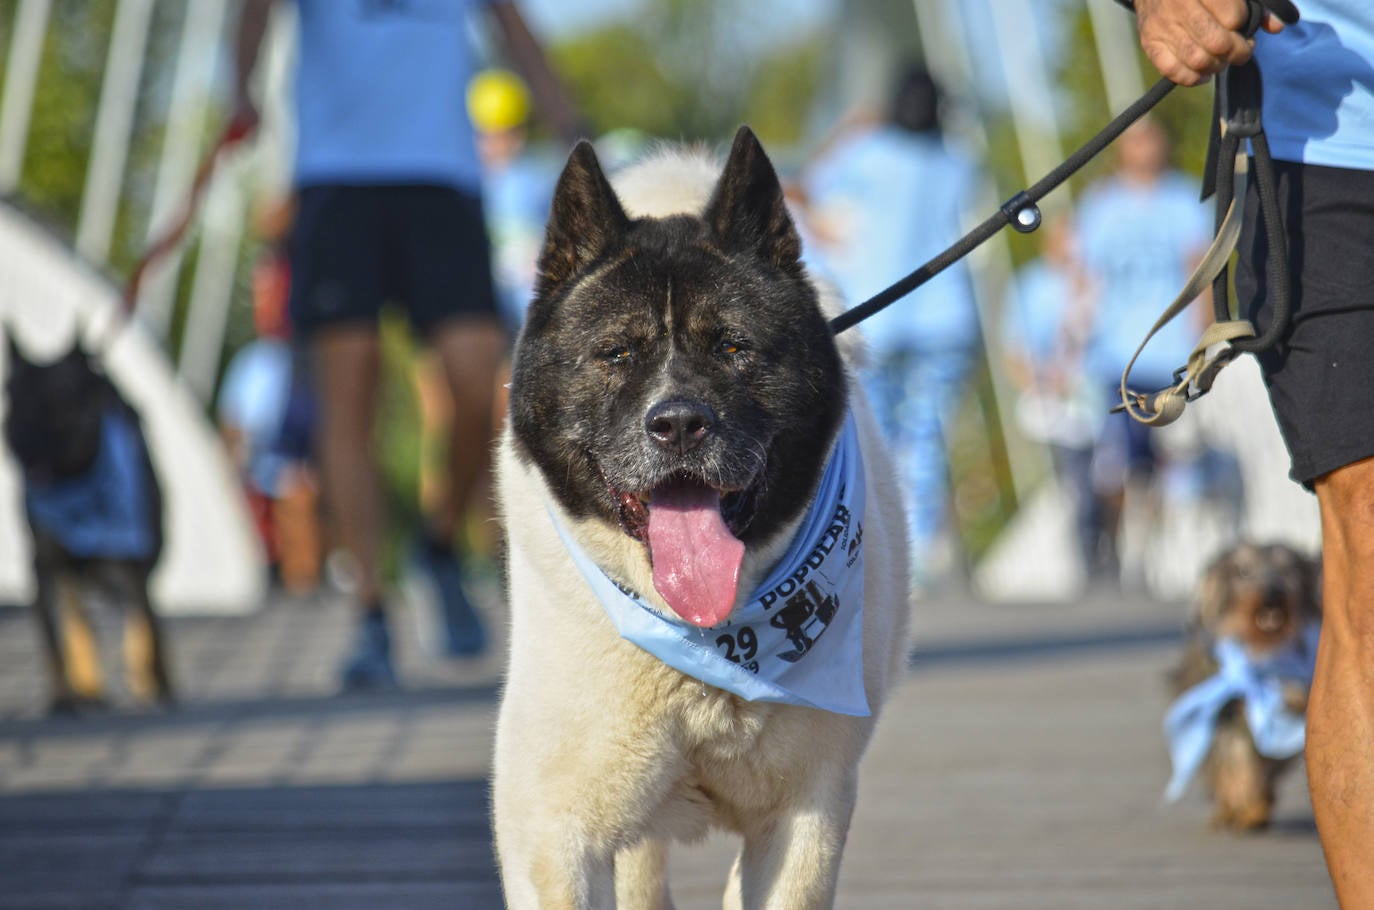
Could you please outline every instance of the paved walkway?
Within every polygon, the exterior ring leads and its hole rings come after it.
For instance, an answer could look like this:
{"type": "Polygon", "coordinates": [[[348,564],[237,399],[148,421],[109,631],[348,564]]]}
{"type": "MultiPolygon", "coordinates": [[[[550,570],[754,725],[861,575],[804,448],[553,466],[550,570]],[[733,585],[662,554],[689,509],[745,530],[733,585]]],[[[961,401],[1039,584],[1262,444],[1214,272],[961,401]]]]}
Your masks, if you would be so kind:
{"type": "MultiPolygon", "coordinates": [[[[0,908],[243,910],[250,908],[499,908],[487,820],[486,777],[499,662],[495,657],[455,667],[426,657],[406,613],[401,666],[409,686],[393,695],[343,698],[332,692],[334,663],[347,635],[346,612],[339,603],[282,603],[246,619],[179,619],[170,624],[185,704],[173,713],[120,712],[80,720],[44,718],[32,621],[20,610],[0,610],[0,908]]],[[[1275,829],[1259,836],[1233,837],[1206,831],[1207,808],[1197,796],[1174,808],[1160,805],[1167,764],[1158,729],[1164,702],[1162,675],[1176,648],[1179,608],[1100,596],[1067,606],[992,606],[945,602],[916,606],[918,643],[909,679],[890,703],[866,763],[837,906],[849,910],[928,908],[1319,908],[1333,906],[1300,771],[1284,781],[1275,829]]],[[[674,854],[674,890],[680,910],[715,908],[733,846],[722,836],[674,854]]]]}

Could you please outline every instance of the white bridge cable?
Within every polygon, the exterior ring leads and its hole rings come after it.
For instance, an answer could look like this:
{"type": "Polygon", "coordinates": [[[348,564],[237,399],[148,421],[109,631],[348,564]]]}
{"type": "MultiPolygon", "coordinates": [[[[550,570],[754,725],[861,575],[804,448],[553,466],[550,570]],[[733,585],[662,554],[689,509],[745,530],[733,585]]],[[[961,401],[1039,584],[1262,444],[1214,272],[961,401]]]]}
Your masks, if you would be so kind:
{"type": "MultiPolygon", "coordinates": [[[[1029,2],[1001,3],[991,18],[997,56],[1000,61],[1007,97],[1027,185],[1057,167],[1066,157],[1057,121],[1057,108],[1051,75],[1044,53],[1036,12],[1029,2]]],[[[1069,187],[1065,185],[1045,199],[1041,207],[1054,211],[1064,208],[1072,201],[1069,187]]]]}
{"type": "MultiPolygon", "coordinates": [[[[180,35],[168,111],[168,123],[157,170],[148,225],[147,242],[152,243],[176,216],[192,183],[199,159],[225,19],[226,0],[196,0],[187,5],[180,35]]],[[[177,276],[180,271],[184,250],[179,246],[151,266],[139,296],[136,313],[156,338],[165,339],[171,323],[177,276]]]]}
{"type": "MultiPolygon", "coordinates": [[[[952,131],[963,136],[981,160],[986,161],[989,145],[983,109],[974,89],[976,83],[959,3],[948,0],[913,0],[926,63],[941,86],[967,86],[972,114],[957,118],[952,131]]],[[[976,288],[975,297],[1003,438],[1009,445],[1021,438],[1012,425],[1012,410],[1008,405],[1015,400],[1002,365],[998,332],[1000,305],[996,305],[1010,280],[1013,264],[1007,238],[1000,232],[971,254],[979,267],[970,270],[976,288]]],[[[1048,459],[1041,447],[1014,447],[1009,458],[1012,486],[1018,501],[1024,501],[1048,459]]],[[[976,209],[969,218],[998,207],[1002,201],[991,178],[984,172],[972,203],[976,209]]]]}
{"type": "Polygon", "coordinates": [[[0,194],[12,193],[18,186],[21,177],[45,36],[51,11],[51,0],[21,0],[16,13],[6,69],[3,96],[0,100],[0,194]]]}
{"type": "Polygon", "coordinates": [[[85,258],[101,263],[106,261],[119,204],[130,143],[153,0],[120,0],[115,16],[97,113],[91,152],[76,233],[75,247],[85,258]]]}
{"type": "Polygon", "coordinates": [[[1139,65],[1138,43],[1134,22],[1130,14],[1112,0],[1087,0],[1096,52],[1110,110],[1116,112],[1123,110],[1143,94],[1146,89],[1139,65]]]}
{"type": "Polygon", "coordinates": [[[224,159],[222,173],[212,180],[205,197],[199,251],[177,369],[182,378],[202,402],[208,403],[213,395],[234,291],[239,255],[245,231],[245,199],[239,185],[238,159],[224,159]]]}

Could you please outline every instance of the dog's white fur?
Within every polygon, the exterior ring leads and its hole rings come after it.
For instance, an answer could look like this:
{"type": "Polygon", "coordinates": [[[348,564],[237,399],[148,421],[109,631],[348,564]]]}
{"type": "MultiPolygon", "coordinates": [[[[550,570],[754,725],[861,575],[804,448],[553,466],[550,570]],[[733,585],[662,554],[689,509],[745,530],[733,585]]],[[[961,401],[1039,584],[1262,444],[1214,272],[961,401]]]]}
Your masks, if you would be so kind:
{"type": "MultiPolygon", "coordinates": [[[[867,478],[865,533],[864,682],[874,717],[858,718],[799,707],[747,701],[697,682],[622,639],[574,566],[550,519],[550,508],[590,557],[671,615],[654,593],[646,550],[616,527],[594,520],[575,522],[559,508],[536,468],[518,458],[509,428],[500,444],[497,468],[501,507],[508,535],[511,608],[510,657],[497,728],[494,762],[495,835],[507,902],[515,910],[567,908],[670,908],[664,866],[668,841],[700,839],[712,826],[737,831],[745,839],[727,888],[726,906],[794,910],[831,907],[840,857],[856,796],[857,766],[885,697],[905,662],[907,621],[906,536],[894,472],[852,375],[850,385],[867,478]]],[[[654,216],[702,210],[719,175],[719,165],[699,153],[669,153],[643,162],[613,181],[627,213],[654,216]]],[[[742,597],[755,588],[789,543],[795,524],[765,546],[746,553],[739,586],[742,597]]],[[[843,338],[842,353],[850,370],[856,353],[853,341],[843,338]]],[[[833,293],[823,292],[828,310],[839,310],[833,293]]]]}

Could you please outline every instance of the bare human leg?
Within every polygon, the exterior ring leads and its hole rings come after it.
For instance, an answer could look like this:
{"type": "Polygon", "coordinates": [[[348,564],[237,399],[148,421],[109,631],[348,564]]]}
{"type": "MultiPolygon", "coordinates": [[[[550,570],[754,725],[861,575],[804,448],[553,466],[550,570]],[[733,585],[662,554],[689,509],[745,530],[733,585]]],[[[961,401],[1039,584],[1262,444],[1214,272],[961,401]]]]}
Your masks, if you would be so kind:
{"type": "Polygon", "coordinates": [[[1306,754],[1310,790],[1320,837],[1338,900],[1345,908],[1374,908],[1374,781],[1374,646],[1374,457],[1332,471],[1314,484],[1322,513],[1324,620],[1309,708],[1306,754]]]}
{"type": "MultiPolygon", "coordinates": [[[[464,570],[453,549],[455,532],[476,505],[485,516],[491,515],[490,502],[477,500],[490,485],[483,482],[490,472],[493,395],[504,346],[504,336],[499,323],[493,317],[459,316],[440,323],[431,334],[446,419],[445,457],[446,467],[434,487],[435,500],[428,504],[427,526],[417,555],[436,592],[443,621],[443,650],[450,656],[464,657],[479,654],[485,649],[486,637],[480,618],[465,589],[464,570]]],[[[431,406],[429,412],[442,410],[431,406]]]]}
{"type": "Polygon", "coordinates": [[[376,325],[343,325],[321,329],[314,341],[317,389],[321,411],[319,450],[324,490],[340,541],[352,560],[358,603],[362,610],[358,637],[342,669],[345,688],[366,688],[394,684],[395,678],[390,659],[390,643],[383,612],[379,568],[381,517],[380,479],[373,438],[380,360],[380,345],[376,325]]]}
{"type": "Polygon", "coordinates": [[[484,316],[451,318],[434,328],[431,341],[445,379],[452,404],[449,425],[447,486],[439,497],[439,508],[431,518],[435,531],[451,535],[472,507],[476,506],[474,495],[484,474],[490,468],[492,444],[493,402],[505,344],[504,334],[497,318],[484,316]]]}

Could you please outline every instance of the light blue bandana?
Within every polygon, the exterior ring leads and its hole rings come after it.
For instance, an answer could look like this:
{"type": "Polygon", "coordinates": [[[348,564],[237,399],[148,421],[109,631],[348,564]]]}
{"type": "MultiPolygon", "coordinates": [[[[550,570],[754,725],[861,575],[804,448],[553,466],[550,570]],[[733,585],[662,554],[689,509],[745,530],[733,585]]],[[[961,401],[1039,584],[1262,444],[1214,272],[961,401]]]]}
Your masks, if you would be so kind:
{"type": "Polygon", "coordinates": [[[1284,707],[1283,684],[1286,680],[1310,685],[1314,671],[1320,624],[1310,624],[1297,639],[1282,650],[1256,661],[1238,641],[1224,638],[1215,643],[1214,654],[1220,666],[1216,674],[1184,692],[1169,709],[1164,722],[1174,772],[1164,794],[1170,802],[1180,799],[1210,750],[1220,712],[1231,700],[1242,699],[1245,717],[1259,754],[1278,761],[1296,756],[1305,745],[1305,717],[1284,707]]]}
{"type": "Polygon", "coordinates": [[[25,505],[34,524],[57,539],[61,545],[77,557],[150,559],[154,554],[154,528],[149,509],[148,480],[143,468],[144,444],[131,417],[113,409],[102,416],[100,449],[91,467],[82,475],[48,484],[26,484],[25,505]]]}
{"type": "Polygon", "coordinates": [[[751,701],[779,702],[857,716],[870,715],[864,687],[862,657],[864,474],[856,427],[851,414],[845,422],[813,502],[785,555],[760,587],[723,623],[705,630],[666,617],[649,607],[636,593],[617,584],[593,563],[555,520],[555,524],[578,569],[604,607],[621,636],[683,673],[751,701]]]}

